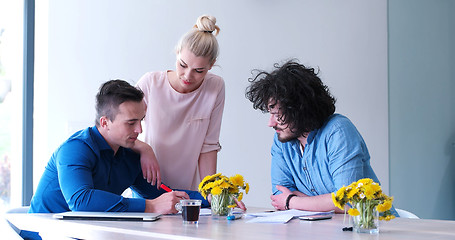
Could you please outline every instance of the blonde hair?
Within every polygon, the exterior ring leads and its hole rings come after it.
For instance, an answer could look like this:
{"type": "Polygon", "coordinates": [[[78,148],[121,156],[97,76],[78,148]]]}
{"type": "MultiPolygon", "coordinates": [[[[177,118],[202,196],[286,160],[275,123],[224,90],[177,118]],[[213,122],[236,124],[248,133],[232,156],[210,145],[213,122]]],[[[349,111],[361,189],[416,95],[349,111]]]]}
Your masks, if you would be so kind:
{"type": "Polygon", "coordinates": [[[219,49],[218,42],[216,38],[220,31],[220,28],[216,24],[216,18],[212,16],[207,15],[203,15],[198,17],[197,21],[193,28],[184,35],[182,37],[176,47],[176,54],[180,53],[183,48],[187,48],[190,51],[197,56],[202,57],[209,57],[210,63],[214,63],[218,57],[219,49]]]}

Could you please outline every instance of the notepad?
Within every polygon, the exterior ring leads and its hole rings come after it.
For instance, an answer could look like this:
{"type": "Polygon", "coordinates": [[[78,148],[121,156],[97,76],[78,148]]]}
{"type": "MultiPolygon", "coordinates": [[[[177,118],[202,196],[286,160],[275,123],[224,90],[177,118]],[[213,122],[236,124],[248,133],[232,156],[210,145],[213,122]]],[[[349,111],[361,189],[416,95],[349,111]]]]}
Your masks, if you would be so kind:
{"type": "Polygon", "coordinates": [[[112,221],[155,221],[160,218],[161,214],[153,213],[131,212],[89,212],[78,211],[74,212],[67,212],[55,214],[52,216],[57,219],[68,220],[96,220],[107,221],[105,220],[112,221]]]}

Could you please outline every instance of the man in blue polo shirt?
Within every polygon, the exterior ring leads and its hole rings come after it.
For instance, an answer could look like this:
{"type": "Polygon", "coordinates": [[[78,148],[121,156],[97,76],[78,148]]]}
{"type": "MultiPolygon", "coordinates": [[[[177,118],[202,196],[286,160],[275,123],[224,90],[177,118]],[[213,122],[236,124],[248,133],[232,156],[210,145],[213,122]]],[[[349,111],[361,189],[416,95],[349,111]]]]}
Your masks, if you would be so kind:
{"type": "Polygon", "coordinates": [[[44,172],[31,202],[29,213],[55,213],[69,211],[153,212],[166,214],[178,212],[174,206],[180,199],[192,197],[202,199],[200,193],[189,191],[178,191],[166,192],[150,184],[143,178],[139,155],[130,149],[134,146],[138,136],[142,131],[141,122],[145,115],[146,109],[142,91],[121,80],[111,80],[102,85],[96,97],[96,125],[77,132],[61,145],[53,154],[44,172]],[[121,196],[124,190],[130,187],[145,198],[126,198],[121,196]]]}
{"type": "Polygon", "coordinates": [[[370,178],[379,183],[379,181],[370,165],[370,156],[366,145],[362,137],[350,120],[343,115],[335,114],[335,99],[329,92],[328,87],[324,85],[313,68],[308,68],[294,61],[290,61],[271,72],[261,72],[251,80],[251,84],[247,89],[246,96],[253,104],[254,109],[259,109],[270,114],[270,119],[268,125],[276,130],[271,151],[272,157],[271,173],[273,193],[271,197],[272,204],[277,210],[294,209],[313,211],[342,211],[333,204],[331,195],[344,185],[346,186],[362,178],[370,178]]]}

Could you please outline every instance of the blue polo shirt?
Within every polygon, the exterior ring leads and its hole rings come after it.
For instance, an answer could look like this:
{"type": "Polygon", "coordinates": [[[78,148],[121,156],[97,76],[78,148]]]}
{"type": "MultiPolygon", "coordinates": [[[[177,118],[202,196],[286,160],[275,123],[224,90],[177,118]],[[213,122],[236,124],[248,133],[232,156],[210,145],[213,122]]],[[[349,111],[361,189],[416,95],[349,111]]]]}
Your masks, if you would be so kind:
{"type": "Polygon", "coordinates": [[[297,190],[309,196],[315,196],[335,192],[344,185],[344,187],[362,178],[370,178],[379,183],[379,181],[370,164],[370,156],[366,145],[362,137],[350,120],[344,116],[337,114],[333,114],[321,128],[313,131],[308,135],[307,142],[302,153],[299,140],[293,140],[282,144],[275,135],[271,152],[272,156],[271,176],[272,180],[272,191],[276,194],[280,192],[276,190],[276,185],[281,185],[286,187],[293,191],[297,190]]]}
{"type": "MultiPolygon", "coordinates": [[[[120,195],[130,187],[146,199],[153,199],[163,194],[165,190],[158,190],[143,178],[140,163],[140,156],[130,149],[120,147],[115,155],[112,149],[94,126],[75,133],[54,152],[44,171],[36,191],[31,201],[29,213],[55,213],[69,211],[103,211],[122,212],[145,212],[145,199],[137,198],[125,198],[120,195]]],[[[186,191],[192,198],[202,198],[198,192],[186,191]]]]}

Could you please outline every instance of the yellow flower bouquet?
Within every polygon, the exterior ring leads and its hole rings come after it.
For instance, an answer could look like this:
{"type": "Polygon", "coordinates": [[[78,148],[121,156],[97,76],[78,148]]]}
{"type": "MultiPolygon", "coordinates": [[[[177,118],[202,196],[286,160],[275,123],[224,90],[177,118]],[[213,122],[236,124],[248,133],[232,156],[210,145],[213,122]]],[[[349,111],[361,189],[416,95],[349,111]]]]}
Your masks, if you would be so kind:
{"type": "Polygon", "coordinates": [[[336,193],[332,193],[332,198],[334,205],[343,210],[345,210],[345,205],[349,203],[351,207],[348,211],[348,214],[353,217],[354,223],[354,229],[358,232],[363,232],[376,233],[379,231],[378,226],[378,220],[384,220],[388,221],[396,217],[391,212],[393,197],[388,196],[383,193],[379,184],[368,178],[364,178],[352,183],[348,186],[340,188],[336,193]],[[382,216],[378,216],[380,212],[382,216]]]}
{"type": "Polygon", "coordinates": [[[220,173],[218,173],[210,176],[206,176],[199,185],[199,191],[204,198],[207,199],[208,195],[211,195],[211,208],[212,216],[227,216],[230,212],[236,205],[234,198],[237,198],[240,202],[243,197],[243,191],[247,194],[249,191],[249,184],[245,182],[243,176],[239,174],[233,176],[228,178],[220,173]]]}

